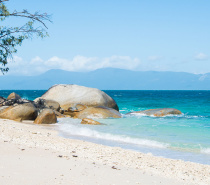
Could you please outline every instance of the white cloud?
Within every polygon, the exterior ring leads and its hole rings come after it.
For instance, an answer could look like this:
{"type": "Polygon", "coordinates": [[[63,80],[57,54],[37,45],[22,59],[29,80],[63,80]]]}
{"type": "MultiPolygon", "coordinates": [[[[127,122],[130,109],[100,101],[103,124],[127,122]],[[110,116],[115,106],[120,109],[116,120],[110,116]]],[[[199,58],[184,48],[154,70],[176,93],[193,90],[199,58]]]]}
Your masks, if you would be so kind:
{"type": "MultiPolygon", "coordinates": [[[[119,56],[115,55],[113,56],[101,58],[97,57],[87,57],[79,55],[72,58],[73,59],[60,58],[56,56],[50,58],[45,60],[37,56],[29,61],[27,61],[20,57],[14,55],[14,62],[9,61],[8,66],[10,69],[7,75],[38,75],[47,71],[51,69],[60,69],[68,71],[92,71],[97,69],[110,67],[114,68],[118,68],[131,70],[142,71],[182,71],[194,73],[205,73],[209,72],[209,68],[205,67],[209,65],[207,60],[202,62],[206,65],[201,65],[196,61],[188,63],[189,62],[183,62],[177,63],[177,60],[173,61],[165,61],[165,59],[161,57],[153,56],[142,62],[139,58],[133,58],[129,56],[119,56]],[[147,60],[150,59],[150,61],[147,60]],[[157,60],[160,59],[162,60],[157,60]]],[[[200,53],[197,58],[204,60],[204,58],[207,58],[207,55],[200,53]]]]}
{"type": "Polygon", "coordinates": [[[44,61],[39,57],[37,56],[31,60],[30,64],[39,65],[39,63],[42,63],[44,61]]]}
{"type": "Polygon", "coordinates": [[[195,58],[197,60],[207,60],[208,58],[208,56],[207,55],[203,53],[200,53],[196,55],[195,58]]]}
{"type": "Polygon", "coordinates": [[[162,57],[160,56],[150,56],[149,55],[148,60],[154,61],[162,59],[162,57]]]}
{"type": "Polygon", "coordinates": [[[61,69],[69,71],[90,71],[95,70],[101,68],[111,67],[116,68],[127,69],[134,70],[139,67],[141,61],[137,58],[132,58],[128,56],[113,56],[104,58],[92,57],[86,57],[78,55],[79,56],[76,56],[72,59],[68,59],[60,58],[56,56],[52,57],[47,60],[44,60],[37,56],[30,61],[28,62],[21,58],[22,57],[15,56],[14,58],[14,62],[9,62],[8,66],[10,69],[9,74],[20,75],[37,75],[51,69],[61,69]]]}

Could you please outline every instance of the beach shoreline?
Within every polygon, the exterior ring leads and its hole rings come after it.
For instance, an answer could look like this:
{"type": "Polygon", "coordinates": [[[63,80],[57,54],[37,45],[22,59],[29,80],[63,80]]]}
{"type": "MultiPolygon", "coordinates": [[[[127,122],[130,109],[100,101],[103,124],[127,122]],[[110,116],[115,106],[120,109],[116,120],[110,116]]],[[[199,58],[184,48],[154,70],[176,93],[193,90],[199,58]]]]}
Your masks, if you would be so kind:
{"type": "MultiPolygon", "coordinates": [[[[102,145],[80,140],[70,139],[64,138],[58,135],[57,131],[50,129],[50,126],[40,125],[35,125],[28,121],[24,121],[21,123],[9,120],[0,119],[0,142],[1,148],[5,148],[0,152],[4,159],[1,163],[0,173],[6,175],[0,176],[0,183],[3,184],[22,184],[27,181],[27,175],[23,172],[17,177],[9,173],[15,174],[15,171],[27,168],[24,166],[30,167],[29,170],[33,176],[33,170],[37,172],[39,175],[44,167],[46,173],[52,169],[52,163],[54,163],[55,170],[50,175],[41,177],[34,175],[34,184],[47,184],[46,181],[50,184],[161,184],[210,184],[210,166],[191,162],[187,162],[180,160],[170,159],[151,155],[124,149],[117,147],[111,147],[102,145]],[[25,157],[22,163],[20,169],[4,164],[7,161],[11,161],[19,156],[20,158],[24,153],[25,157]],[[33,166],[28,166],[25,160],[29,158],[38,162],[33,166]],[[54,177],[58,170],[62,175],[58,177],[54,177]],[[9,174],[11,176],[6,178],[9,174]]],[[[19,160],[14,160],[14,164],[19,160]]]]}

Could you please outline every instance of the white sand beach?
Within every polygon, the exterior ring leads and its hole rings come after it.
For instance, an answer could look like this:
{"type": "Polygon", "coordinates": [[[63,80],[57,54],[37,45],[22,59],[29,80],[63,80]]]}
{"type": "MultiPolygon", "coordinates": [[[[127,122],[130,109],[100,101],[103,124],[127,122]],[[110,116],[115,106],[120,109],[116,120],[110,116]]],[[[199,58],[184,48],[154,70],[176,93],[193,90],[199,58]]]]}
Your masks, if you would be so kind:
{"type": "Polygon", "coordinates": [[[29,121],[25,121],[21,123],[9,120],[0,119],[0,144],[1,148],[0,153],[0,184],[5,185],[14,185],[25,184],[36,185],[73,184],[96,185],[94,184],[104,185],[143,184],[168,184],[172,185],[189,184],[210,184],[210,166],[190,162],[186,162],[179,160],[168,159],[114,147],[105,146],[84,141],[68,139],[60,137],[57,132],[48,128],[51,126],[34,125],[29,121]]]}

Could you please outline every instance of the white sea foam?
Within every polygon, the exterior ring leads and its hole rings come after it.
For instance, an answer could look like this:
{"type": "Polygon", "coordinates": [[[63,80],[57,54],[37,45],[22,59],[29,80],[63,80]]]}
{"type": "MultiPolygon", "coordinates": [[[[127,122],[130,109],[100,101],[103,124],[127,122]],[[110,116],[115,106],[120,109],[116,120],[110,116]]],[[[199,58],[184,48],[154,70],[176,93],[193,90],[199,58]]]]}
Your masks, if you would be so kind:
{"type": "Polygon", "coordinates": [[[63,133],[72,135],[77,136],[81,136],[90,137],[94,139],[98,139],[114,141],[122,143],[132,144],[144,146],[159,148],[167,148],[168,145],[167,144],[151,140],[135,138],[130,137],[121,135],[115,135],[113,134],[100,132],[83,126],[75,122],[79,122],[76,120],[72,120],[72,119],[68,121],[67,120],[63,121],[61,119],[61,122],[63,123],[59,124],[59,128],[63,133]]]}
{"type": "Polygon", "coordinates": [[[201,153],[206,154],[210,154],[210,148],[203,148],[202,150],[201,148],[201,153]]]}
{"type": "MultiPolygon", "coordinates": [[[[159,117],[162,118],[167,118],[167,117],[171,118],[169,117],[174,118],[172,117],[177,118],[185,118],[190,119],[199,118],[203,118],[203,116],[188,115],[187,115],[183,113],[178,115],[172,114],[170,114],[159,117]]],[[[126,117],[130,116],[141,117],[150,117],[157,118],[157,116],[152,115],[148,115],[144,113],[134,113],[136,112],[128,114],[127,113],[126,117]]]]}
{"type": "MultiPolygon", "coordinates": [[[[139,118],[140,117],[148,117],[157,118],[157,116],[152,115],[148,115],[144,113],[134,113],[136,112],[125,115],[127,116],[134,116],[139,118]]],[[[168,117],[183,117],[184,115],[185,114],[179,115],[167,114],[169,115],[161,116],[161,118],[168,117]]]]}
{"type": "Polygon", "coordinates": [[[132,113],[124,115],[125,117],[129,117],[133,116],[137,117],[141,117],[148,116],[146,114],[142,113],[132,113]]]}

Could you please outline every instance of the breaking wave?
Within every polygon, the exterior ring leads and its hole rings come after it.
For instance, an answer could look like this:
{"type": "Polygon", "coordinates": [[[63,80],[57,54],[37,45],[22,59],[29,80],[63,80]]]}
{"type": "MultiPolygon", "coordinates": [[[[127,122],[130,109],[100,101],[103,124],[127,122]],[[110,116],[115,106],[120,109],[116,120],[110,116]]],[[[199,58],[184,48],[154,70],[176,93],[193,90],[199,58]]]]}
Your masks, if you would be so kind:
{"type": "Polygon", "coordinates": [[[73,136],[82,136],[89,137],[95,139],[97,139],[108,140],[122,143],[139,145],[143,146],[159,148],[167,148],[168,146],[167,144],[152,140],[145,139],[133,138],[128,136],[120,135],[115,135],[113,134],[100,132],[89,128],[80,126],[78,122],[79,122],[79,120],[75,120],[69,119],[70,120],[64,119],[66,120],[60,120],[59,123],[59,129],[62,133],[67,134],[73,136]]]}
{"type": "Polygon", "coordinates": [[[210,148],[203,148],[205,149],[201,149],[201,153],[205,154],[209,154],[210,156],[210,148]]]}

